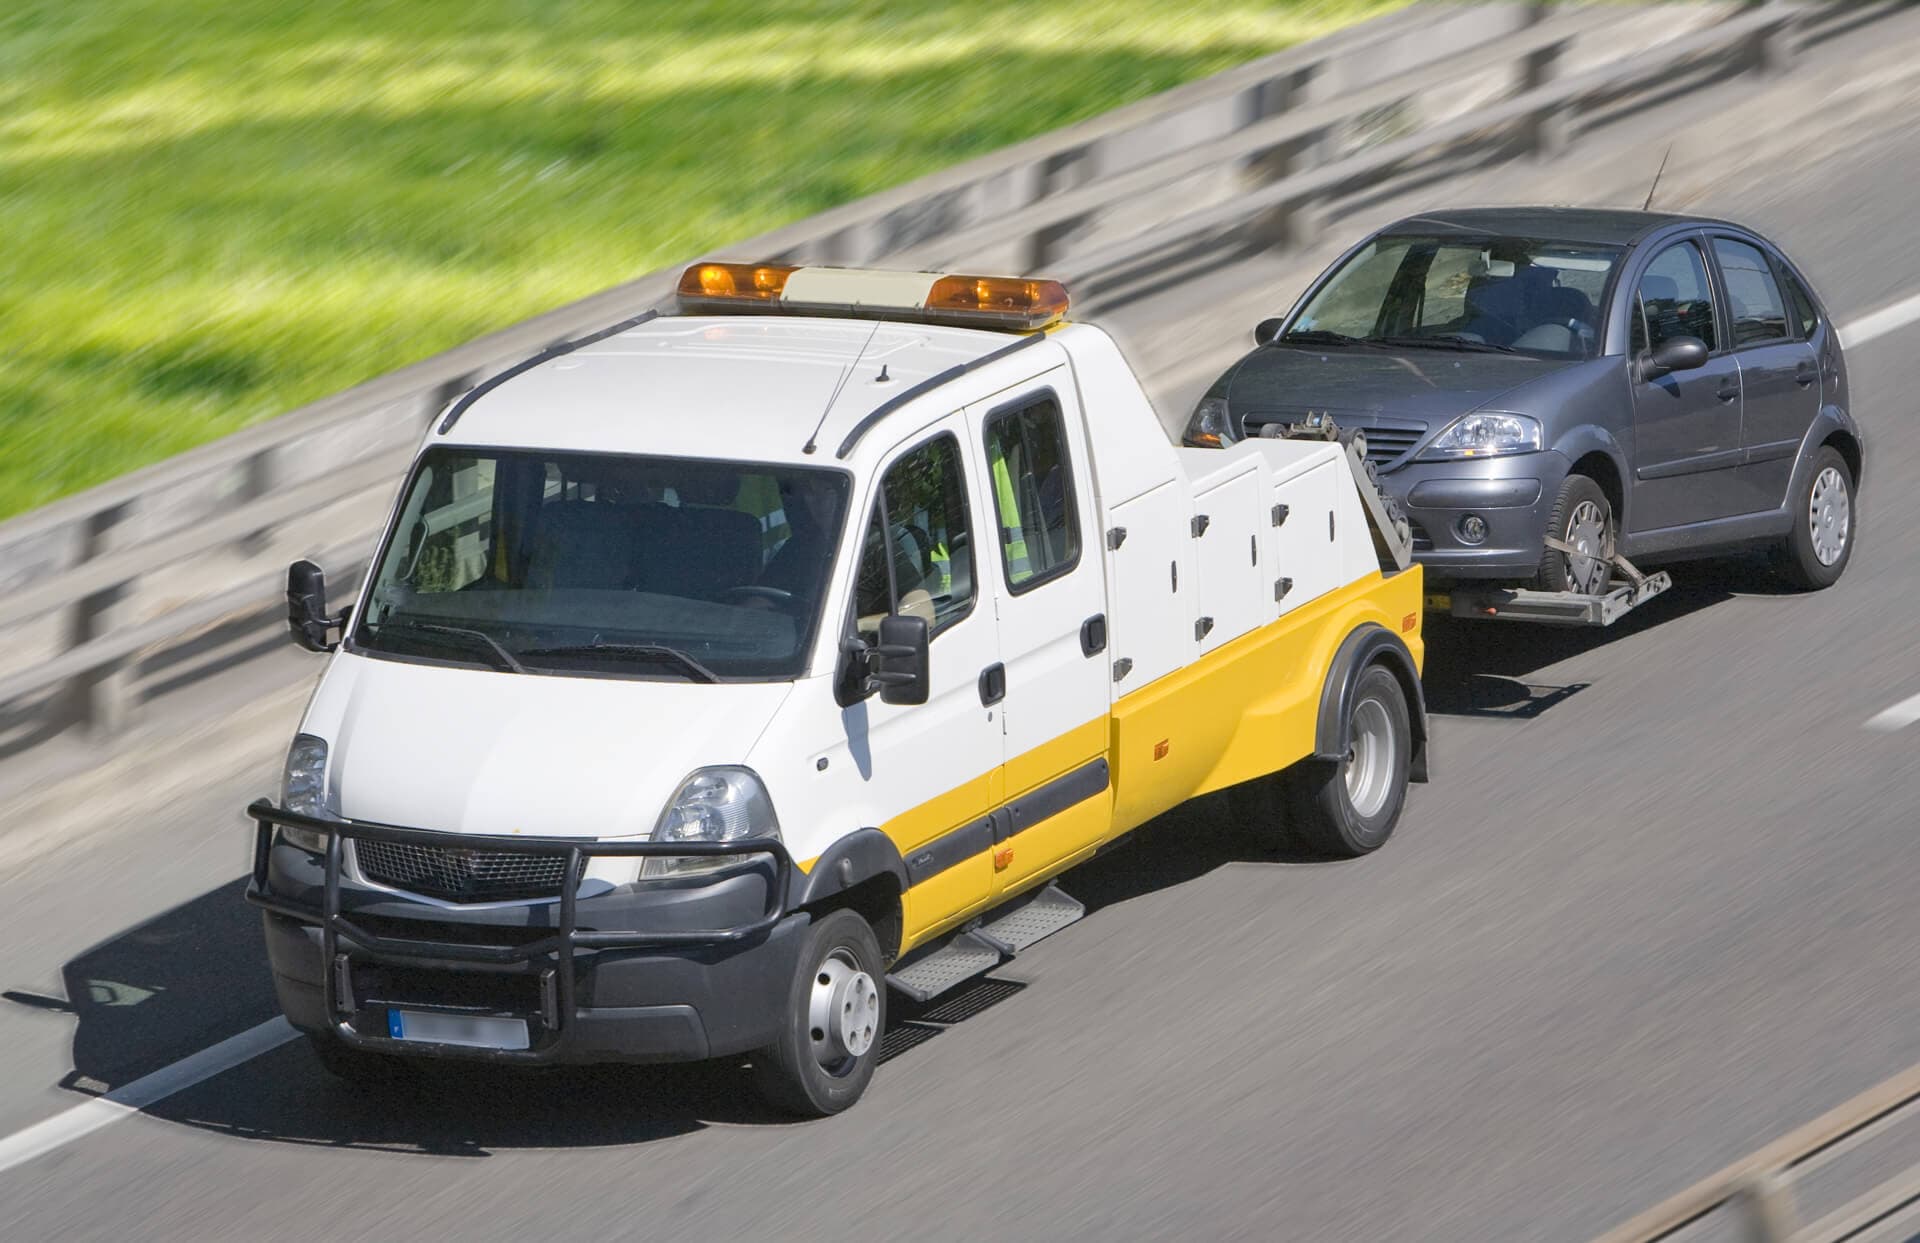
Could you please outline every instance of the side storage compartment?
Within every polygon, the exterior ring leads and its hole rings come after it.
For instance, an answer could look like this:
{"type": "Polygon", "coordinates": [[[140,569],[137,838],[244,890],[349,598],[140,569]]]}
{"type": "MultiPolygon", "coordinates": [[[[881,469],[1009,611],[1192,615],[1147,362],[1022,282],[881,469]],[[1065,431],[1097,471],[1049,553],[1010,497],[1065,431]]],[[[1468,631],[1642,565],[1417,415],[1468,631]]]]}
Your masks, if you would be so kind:
{"type": "Polygon", "coordinates": [[[1199,653],[1205,654],[1259,626],[1274,616],[1269,594],[1263,588],[1260,510],[1265,491],[1262,456],[1238,447],[1229,450],[1183,449],[1180,454],[1194,493],[1190,529],[1195,552],[1197,587],[1195,634],[1199,653]]]}
{"type": "MultiPolygon", "coordinates": [[[[1363,523],[1365,516],[1346,512],[1357,507],[1357,497],[1350,508],[1339,504],[1342,484],[1351,493],[1351,481],[1344,478],[1338,448],[1325,442],[1255,441],[1267,459],[1271,483],[1264,523],[1271,552],[1267,582],[1269,616],[1279,616],[1320,597],[1349,581],[1341,552],[1341,526],[1357,517],[1363,523]]],[[[1349,539],[1363,527],[1347,532],[1349,539]]]]}
{"type": "Polygon", "coordinates": [[[1188,491],[1180,480],[1170,480],[1108,510],[1108,528],[1102,533],[1107,559],[1109,594],[1108,628],[1116,697],[1149,684],[1194,659],[1194,623],[1198,615],[1190,522],[1191,508],[1188,491]]]}

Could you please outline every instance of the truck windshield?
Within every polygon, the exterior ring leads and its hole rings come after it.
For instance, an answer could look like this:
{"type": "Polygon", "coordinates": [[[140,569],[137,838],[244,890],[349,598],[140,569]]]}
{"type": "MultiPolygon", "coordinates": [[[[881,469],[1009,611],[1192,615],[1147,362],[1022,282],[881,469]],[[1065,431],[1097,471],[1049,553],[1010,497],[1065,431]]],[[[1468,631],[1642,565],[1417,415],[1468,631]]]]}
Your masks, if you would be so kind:
{"type": "Polygon", "coordinates": [[[1358,251],[1322,286],[1280,339],[1322,346],[1378,344],[1390,347],[1513,353],[1583,360],[1596,354],[1605,285],[1621,252],[1617,246],[1514,238],[1443,238],[1392,234],[1379,237],[1358,251]]]}
{"type": "Polygon", "coordinates": [[[353,626],[353,647],[398,658],[471,664],[508,671],[691,681],[784,679],[803,672],[847,506],[848,476],[832,469],[677,458],[437,447],[423,455],[374,572],[367,605],[353,626]]]}

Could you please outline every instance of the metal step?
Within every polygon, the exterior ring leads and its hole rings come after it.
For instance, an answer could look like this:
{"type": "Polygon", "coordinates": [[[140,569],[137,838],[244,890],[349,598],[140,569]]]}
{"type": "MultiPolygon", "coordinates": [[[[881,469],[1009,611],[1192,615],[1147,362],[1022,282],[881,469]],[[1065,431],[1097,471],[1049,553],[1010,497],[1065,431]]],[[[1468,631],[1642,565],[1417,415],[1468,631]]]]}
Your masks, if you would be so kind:
{"type": "Polygon", "coordinates": [[[998,967],[1024,949],[1081,918],[1085,913],[1084,905],[1050,884],[987,914],[982,921],[912,955],[886,977],[889,985],[915,1002],[925,1002],[967,980],[998,967]]]}

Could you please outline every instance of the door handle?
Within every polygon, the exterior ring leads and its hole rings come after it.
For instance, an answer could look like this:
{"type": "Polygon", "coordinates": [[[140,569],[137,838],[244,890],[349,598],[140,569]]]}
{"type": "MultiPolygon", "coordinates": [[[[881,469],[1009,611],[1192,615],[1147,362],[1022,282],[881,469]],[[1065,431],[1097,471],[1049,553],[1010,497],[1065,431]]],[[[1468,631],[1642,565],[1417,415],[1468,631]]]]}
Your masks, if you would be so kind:
{"type": "Polygon", "coordinates": [[[979,676],[978,687],[980,698],[983,706],[992,706],[1004,699],[1006,691],[1005,665],[997,661],[983,670],[979,676]]]}
{"type": "Polygon", "coordinates": [[[1810,386],[1817,378],[1817,372],[1812,362],[1801,362],[1796,368],[1794,375],[1794,382],[1801,387],[1810,386]]]}
{"type": "Polygon", "coordinates": [[[1080,639],[1083,655],[1089,658],[1105,650],[1107,643],[1107,624],[1104,614],[1096,614],[1085,621],[1081,627],[1080,639]]]}
{"type": "Polygon", "coordinates": [[[1738,383],[1724,383],[1716,390],[1716,397],[1722,402],[1731,402],[1740,396],[1741,389],[1738,383]]]}

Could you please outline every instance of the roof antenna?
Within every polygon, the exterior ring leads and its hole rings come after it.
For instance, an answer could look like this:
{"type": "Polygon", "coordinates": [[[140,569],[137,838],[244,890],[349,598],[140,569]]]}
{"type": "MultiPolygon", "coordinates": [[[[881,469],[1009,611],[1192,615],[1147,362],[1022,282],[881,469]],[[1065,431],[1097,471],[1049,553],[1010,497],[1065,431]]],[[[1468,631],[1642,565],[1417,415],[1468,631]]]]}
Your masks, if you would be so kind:
{"type": "Polygon", "coordinates": [[[839,395],[869,346],[881,325],[881,321],[876,320],[872,329],[853,359],[844,368],[827,400],[816,425],[802,449],[803,454],[811,454],[816,451],[818,434],[839,395]]]}
{"type": "Polygon", "coordinates": [[[1671,153],[1673,144],[1670,142],[1663,156],[1662,160],[1651,185],[1642,209],[1644,211],[1650,210],[1651,204],[1660,179],[1671,153]]]}

